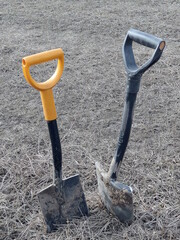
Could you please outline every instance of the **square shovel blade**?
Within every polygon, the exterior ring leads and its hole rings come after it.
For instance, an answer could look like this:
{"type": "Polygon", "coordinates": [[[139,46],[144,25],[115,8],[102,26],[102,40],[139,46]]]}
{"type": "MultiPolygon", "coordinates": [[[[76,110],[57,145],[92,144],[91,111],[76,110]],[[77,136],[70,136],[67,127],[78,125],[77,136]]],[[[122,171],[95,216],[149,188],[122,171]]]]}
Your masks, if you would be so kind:
{"type": "Polygon", "coordinates": [[[66,223],[68,220],[72,220],[74,218],[79,218],[83,216],[87,216],[88,214],[88,210],[86,202],[85,197],[80,181],[79,175],[75,175],[73,176],[62,180],[61,186],[58,186],[53,184],[39,192],[38,195],[39,200],[42,211],[45,221],[47,225],[47,232],[50,232],[57,229],[57,225],[66,223]]]}

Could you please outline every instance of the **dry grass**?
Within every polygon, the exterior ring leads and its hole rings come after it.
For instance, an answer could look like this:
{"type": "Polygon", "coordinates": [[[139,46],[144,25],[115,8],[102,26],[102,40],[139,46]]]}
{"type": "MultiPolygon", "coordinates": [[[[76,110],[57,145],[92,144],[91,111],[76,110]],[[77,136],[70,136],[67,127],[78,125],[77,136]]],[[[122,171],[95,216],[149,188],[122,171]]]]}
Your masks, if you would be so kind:
{"type": "MultiPolygon", "coordinates": [[[[16,239],[29,240],[35,239],[42,240],[51,239],[55,240],[66,239],[109,239],[141,239],[178,239],[180,235],[180,167],[179,163],[180,147],[179,56],[177,52],[179,48],[179,33],[177,29],[179,9],[179,1],[165,1],[156,3],[145,1],[95,1],[91,2],[87,1],[27,1],[20,1],[0,2],[0,19],[3,29],[1,36],[0,70],[1,74],[0,107],[0,238],[5,240],[16,239]],[[37,192],[52,182],[52,162],[51,149],[46,124],[43,118],[39,93],[27,85],[22,74],[21,65],[21,58],[27,55],[62,46],[65,53],[65,66],[63,77],[54,90],[56,104],[59,117],[58,122],[62,142],[63,158],[63,173],[65,178],[79,172],[90,211],[90,217],[76,220],[60,227],[56,233],[46,234],[37,196],[37,192]],[[149,72],[144,75],[136,106],[132,133],[124,161],[120,170],[119,180],[132,186],[134,191],[134,222],[129,226],[122,224],[105,210],[99,199],[97,189],[97,183],[94,164],[98,159],[107,170],[114,153],[118,137],[123,106],[125,86],[125,75],[121,52],[122,42],[127,31],[131,26],[166,39],[167,46],[161,59],[149,72]]],[[[38,68],[34,69],[33,75],[40,80],[50,75],[52,71],[52,63],[42,69],[38,68]]],[[[135,51],[138,62],[147,57],[147,52],[135,51]]]]}

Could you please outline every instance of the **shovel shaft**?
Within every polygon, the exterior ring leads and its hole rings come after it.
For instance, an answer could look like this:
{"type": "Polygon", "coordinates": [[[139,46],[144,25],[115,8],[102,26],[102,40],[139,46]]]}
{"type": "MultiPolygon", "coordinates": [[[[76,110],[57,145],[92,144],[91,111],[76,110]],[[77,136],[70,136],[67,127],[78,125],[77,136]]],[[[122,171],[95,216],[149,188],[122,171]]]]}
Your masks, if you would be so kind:
{"type": "Polygon", "coordinates": [[[22,59],[22,67],[25,78],[30,85],[36,89],[40,91],[40,92],[43,108],[45,119],[47,122],[51,141],[53,157],[53,160],[55,172],[55,180],[58,179],[60,183],[62,180],[62,156],[60,140],[58,130],[57,124],[56,120],[57,116],[54,100],[52,88],[56,85],[60,78],[63,72],[64,64],[64,54],[61,48],[55,49],[28,56],[22,59]],[[38,82],[32,78],[31,74],[30,73],[30,68],[31,66],[50,61],[55,60],[53,59],[57,59],[57,66],[56,70],[53,75],[49,79],[44,82],[38,82]]]}
{"type": "Polygon", "coordinates": [[[134,107],[135,105],[137,93],[131,93],[127,92],[126,94],[126,98],[124,108],[122,123],[116,151],[114,157],[114,158],[110,166],[109,172],[108,174],[112,179],[116,180],[117,176],[117,173],[119,166],[123,159],[129,139],[132,124],[133,120],[134,107]]]}
{"type": "Polygon", "coordinates": [[[55,172],[55,179],[60,179],[58,180],[62,181],[62,154],[60,141],[58,129],[56,120],[52,120],[54,121],[47,121],[49,132],[50,137],[51,141],[53,157],[53,160],[55,172]]]}

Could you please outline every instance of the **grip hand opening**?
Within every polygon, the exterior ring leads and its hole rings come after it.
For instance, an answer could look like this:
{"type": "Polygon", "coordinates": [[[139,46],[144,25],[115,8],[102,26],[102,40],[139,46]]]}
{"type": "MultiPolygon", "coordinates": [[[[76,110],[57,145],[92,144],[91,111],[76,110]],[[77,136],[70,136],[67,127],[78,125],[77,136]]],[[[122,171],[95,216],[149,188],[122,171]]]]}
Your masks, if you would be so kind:
{"type": "Polygon", "coordinates": [[[62,75],[64,67],[64,54],[61,48],[57,49],[56,49],[40,53],[25,57],[22,60],[22,67],[25,79],[29,84],[40,92],[43,108],[45,119],[48,121],[55,120],[57,117],[52,88],[56,85],[62,75]],[[58,58],[57,67],[54,74],[47,80],[45,82],[41,82],[41,83],[35,81],[32,77],[29,70],[31,66],[53,60],[58,58]]]}

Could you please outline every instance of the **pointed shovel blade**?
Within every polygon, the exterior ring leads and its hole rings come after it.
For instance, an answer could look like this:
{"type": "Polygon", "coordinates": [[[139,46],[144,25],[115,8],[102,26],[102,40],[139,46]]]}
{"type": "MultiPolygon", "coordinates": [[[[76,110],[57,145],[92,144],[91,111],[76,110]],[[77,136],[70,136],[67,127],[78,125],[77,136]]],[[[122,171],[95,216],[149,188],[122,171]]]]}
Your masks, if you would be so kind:
{"type": "Polygon", "coordinates": [[[116,181],[111,180],[107,177],[107,173],[103,171],[102,167],[100,163],[96,162],[96,171],[98,182],[98,188],[101,200],[109,211],[114,215],[122,222],[126,223],[130,223],[132,222],[133,214],[133,202],[132,189],[128,186],[116,181]]]}

